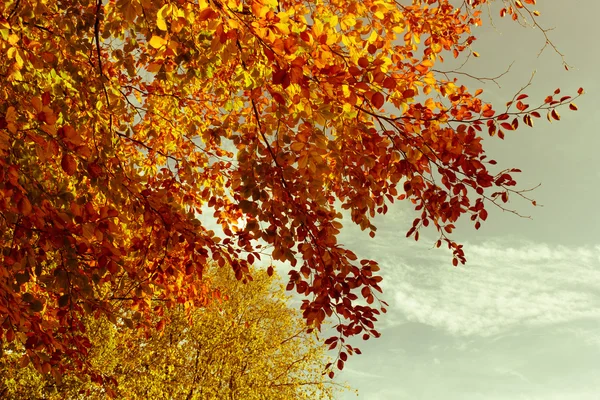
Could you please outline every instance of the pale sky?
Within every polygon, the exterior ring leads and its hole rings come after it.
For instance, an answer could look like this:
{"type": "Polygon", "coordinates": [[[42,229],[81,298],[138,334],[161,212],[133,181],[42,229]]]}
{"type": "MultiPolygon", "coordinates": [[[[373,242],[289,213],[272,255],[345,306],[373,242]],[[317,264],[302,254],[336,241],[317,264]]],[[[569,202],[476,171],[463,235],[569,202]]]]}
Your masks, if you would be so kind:
{"type": "Polygon", "coordinates": [[[371,240],[357,229],[345,228],[339,241],[362,257],[379,260],[384,278],[384,299],[390,303],[389,312],[378,321],[382,337],[368,342],[356,341],[364,355],[351,357],[339,377],[358,390],[360,394],[346,393],[342,399],[378,400],[427,399],[462,400],[600,400],[600,215],[598,211],[600,175],[598,160],[600,115],[596,108],[600,102],[598,70],[600,59],[598,52],[600,2],[596,0],[539,0],[536,7],[541,12],[540,25],[556,28],[548,34],[572,67],[570,71],[564,71],[560,57],[548,49],[538,58],[537,54],[545,41],[539,30],[526,29],[497,17],[499,3],[494,6],[494,29],[484,17],[484,26],[476,32],[478,39],[473,47],[481,56],[469,62],[464,71],[481,76],[496,76],[514,61],[511,71],[500,80],[501,88],[492,84],[470,86],[484,88],[484,98],[500,106],[528,81],[532,71],[537,70],[532,86],[526,91],[532,98],[541,100],[559,86],[564,94],[574,94],[581,85],[587,94],[576,102],[580,111],[560,110],[561,121],[550,124],[545,118],[536,121],[533,129],[525,127],[507,134],[505,141],[485,139],[488,154],[503,166],[520,168],[524,171],[516,177],[522,188],[543,184],[531,194],[544,207],[533,207],[523,200],[510,203],[521,212],[532,216],[531,221],[494,209],[480,231],[475,231],[469,223],[462,224],[454,236],[465,244],[468,265],[453,268],[449,253],[431,247],[436,233],[424,230],[418,243],[405,238],[405,233],[415,215],[406,203],[396,203],[388,214],[377,219],[378,235],[371,240]]]}

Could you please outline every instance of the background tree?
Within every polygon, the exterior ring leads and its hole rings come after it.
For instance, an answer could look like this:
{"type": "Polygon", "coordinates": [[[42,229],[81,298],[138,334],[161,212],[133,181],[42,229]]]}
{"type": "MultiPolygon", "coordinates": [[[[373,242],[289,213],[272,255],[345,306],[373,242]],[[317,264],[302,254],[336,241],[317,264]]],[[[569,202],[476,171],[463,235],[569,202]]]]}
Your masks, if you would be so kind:
{"type": "Polygon", "coordinates": [[[150,331],[148,338],[140,331],[128,328],[120,319],[116,325],[104,318],[87,320],[86,324],[92,344],[89,354],[89,362],[99,375],[114,381],[115,385],[100,385],[85,377],[64,374],[58,381],[50,375],[42,376],[31,366],[20,368],[24,353],[22,348],[7,351],[0,370],[3,398],[12,399],[37,398],[54,399],[105,398],[108,389],[115,397],[126,399],[330,399],[343,387],[323,376],[323,366],[327,361],[325,350],[314,334],[307,334],[302,318],[297,311],[289,308],[283,286],[275,285],[276,279],[268,277],[265,271],[253,271],[254,280],[246,285],[237,281],[230,269],[210,268],[211,284],[221,293],[222,299],[188,313],[180,304],[165,312],[167,323],[162,331],[150,331]]]}
{"type": "MultiPolygon", "coordinates": [[[[0,259],[0,339],[23,344],[37,370],[58,375],[70,366],[87,372],[86,355],[91,343],[83,321],[89,315],[106,315],[113,320],[129,308],[133,326],[146,326],[165,310],[149,306],[156,300],[167,308],[177,303],[191,309],[206,303],[213,297],[201,278],[208,261],[231,266],[237,279],[248,280],[251,265],[262,259],[286,262],[292,267],[287,288],[307,296],[301,307],[308,326],[319,328],[327,316],[338,315],[337,332],[327,343],[339,349],[338,368],[355,349],[343,341],[351,335],[378,336],[374,326],[378,314],[379,268],[374,260],[361,260],[337,241],[344,208],[354,223],[376,236],[372,218],[398,200],[408,199],[418,213],[407,234],[418,240],[420,227],[433,226],[439,234],[438,247],[444,243],[452,250],[454,265],[465,262],[463,247],[449,237],[459,217],[467,215],[477,227],[487,218],[486,206],[504,206],[511,196],[525,194],[515,188],[514,169],[497,168],[485,155],[481,134],[500,137],[546,112],[549,119],[560,119],[555,107],[568,103],[570,97],[549,97],[531,107],[521,91],[497,112],[482,96],[482,90],[472,91],[450,73],[439,73],[433,68],[445,58],[475,55],[471,27],[480,25],[480,8],[489,1],[416,0],[412,1],[364,0],[293,1],[289,0],[7,0],[0,3],[0,259]],[[213,218],[221,232],[208,229],[205,222],[213,218]]],[[[501,15],[535,19],[534,0],[504,0],[501,15]]]]}

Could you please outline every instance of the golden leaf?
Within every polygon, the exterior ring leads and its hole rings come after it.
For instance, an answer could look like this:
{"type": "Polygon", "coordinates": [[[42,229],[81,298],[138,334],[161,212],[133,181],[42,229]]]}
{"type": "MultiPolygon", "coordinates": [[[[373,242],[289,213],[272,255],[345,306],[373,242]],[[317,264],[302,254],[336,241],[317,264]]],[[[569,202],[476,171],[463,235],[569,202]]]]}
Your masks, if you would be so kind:
{"type": "Polygon", "coordinates": [[[159,36],[154,35],[150,40],[148,43],[150,46],[157,49],[162,47],[166,45],[167,44],[167,40],[159,36]]]}

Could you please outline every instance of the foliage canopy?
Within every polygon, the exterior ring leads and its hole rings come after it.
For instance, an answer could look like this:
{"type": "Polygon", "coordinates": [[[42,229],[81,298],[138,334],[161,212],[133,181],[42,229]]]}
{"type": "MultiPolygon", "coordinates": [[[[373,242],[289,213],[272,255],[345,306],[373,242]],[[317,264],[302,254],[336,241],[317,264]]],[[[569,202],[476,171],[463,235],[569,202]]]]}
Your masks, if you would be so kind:
{"type": "MultiPolygon", "coordinates": [[[[351,335],[379,336],[374,327],[378,309],[379,267],[374,260],[361,260],[336,240],[342,226],[340,207],[349,213],[352,222],[376,236],[372,218],[397,200],[407,200],[418,213],[407,235],[418,239],[420,227],[433,226],[439,234],[438,246],[445,244],[452,250],[454,265],[465,262],[464,250],[450,235],[460,217],[470,218],[477,229],[488,216],[486,206],[504,206],[511,196],[521,195],[512,176],[519,170],[497,168],[482,148],[482,134],[501,137],[547,112],[549,119],[560,119],[556,108],[572,99],[554,94],[532,107],[522,91],[498,111],[483,99],[482,91],[467,88],[452,71],[443,75],[433,67],[445,58],[475,55],[471,27],[481,25],[480,10],[488,1],[400,0],[7,0],[0,3],[0,257],[0,338],[6,342],[19,341],[40,371],[63,371],[69,358],[81,369],[91,344],[82,319],[90,315],[117,318],[121,309],[131,310],[131,326],[146,326],[175,303],[191,309],[208,303],[213,295],[201,278],[208,261],[231,266],[238,280],[248,280],[251,265],[269,258],[292,265],[287,288],[307,296],[301,307],[307,324],[317,328],[331,314],[338,314],[337,335],[326,342],[339,349],[338,369],[355,349],[343,341],[351,335]],[[209,218],[218,224],[222,233],[207,228],[209,218]]],[[[535,20],[534,0],[503,0],[501,15],[535,20]]]]}
{"type": "Polygon", "coordinates": [[[168,322],[162,331],[151,331],[147,337],[143,332],[130,329],[120,320],[117,326],[105,318],[97,319],[88,316],[85,323],[92,345],[88,356],[89,362],[95,372],[106,378],[103,384],[72,374],[56,378],[50,375],[40,376],[32,365],[21,369],[24,353],[23,348],[13,348],[7,355],[0,369],[2,399],[42,398],[50,400],[87,399],[105,399],[108,391],[114,397],[125,399],[282,399],[331,399],[341,386],[322,376],[323,366],[326,361],[325,350],[314,334],[306,334],[303,321],[297,310],[290,309],[282,286],[275,287],[265,271],[252,271],[253,281],[247,284],[236,281],[231,269],[211,268],[206,274],[211,277],[209,285],[221,294],[222,299],[187,313],[182,305],[164,311],[168,322]]]}

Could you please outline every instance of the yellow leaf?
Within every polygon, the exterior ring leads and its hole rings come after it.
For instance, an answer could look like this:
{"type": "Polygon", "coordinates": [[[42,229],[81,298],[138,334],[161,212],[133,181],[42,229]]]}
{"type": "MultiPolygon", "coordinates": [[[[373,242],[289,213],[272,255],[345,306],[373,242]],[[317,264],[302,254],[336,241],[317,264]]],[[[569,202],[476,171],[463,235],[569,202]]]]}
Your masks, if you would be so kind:
{"type": "Polygon", "coordinates": [[[281,23],[276,23],[275,25],[283,35],[289,35],[290,33],[289,28],[289,24],[281,23]]]}
{"type": "Polygon", "coordinates": [[[9,44],[13,45],[13,46],[17,44],[19,42],[19,38],[16,34],[12,33],[14,34],[9,35],[8,40],[9,44]]]}
{"type": "Polygon", "coordinates": [[[158,29],[162,30],[163,31],[167,31],[167,25],[165,19],[158,16],[156,21],[158,29]]]}
{"type": "Polygon", "coordinates": [[[435,85],[437,81],[436,80],[433,76],[432,74],[428,74],[423,78],[423,82],[428,85],[432,85],[431,86],[435,85]]]}
{"type": "Polygon", "coordinates": [[[150,46],[157,49],[167,44],[167,40],[159,36],[154,35],[150,40],[148,43],[150,46]]]}
{"type": "Polygon", "coordinates": [[[333,28],[334,28],[338,25],[339,21],[338,17],[335,15],[333,15],[329,21],[329,25],[333,28]]]}
{"type": "Polygon", "coordinates": [[[157,18],[161,19],[165,19],[165,16],[172,14],[172,7],[170,4],[166,4],[161,7],[157,13],[157,18]]]}
{"type": "Polygon", "coordinates": [[[323,32],[323,23],[318,19],[314,21],[313,30],[315,37],[319,37],[323,32]]]}
{"type": "Polygon", "coordinates": [[[10,47],[6,52],[8,59],[13,59],[15,56],[17,49],[14,47],[10,47]]]}
{"type": "Polygon", "coordinates": [[[24,61],[19,50],[18,49],[15,53],[15,59],[18,69],[20,69],[23,67],[24,63],[24,61]]]}
{"type": "MultiPolygon", "coordinates": [[[[236,29],[240,27],[239,23],[235,20],[233,19],[228,19],[227,22],[230,28],[232,29],[236,29]]],[[[276,24],[276,26],[280,27],[277,25],[282,25],[280,24],[276,24]]],[[[289,29],[288,32],[286,33],[289,33],[289,29]]],[[[280,29],[281,31],[281,28],[280,29]]]]}
{"type": "Polygon", "coordinates": [[[377,39],[379,36],[376,30],[372,30],[370,35],[368,39],[367,40],[368,43],[374,43],[377,39]]]}
{"type": "Polygon", "coordinates": [[[347,15],[342,18],[341,25],[342,29],[345,30],[356,25],[356,20],[354,16],[355,15],[350,14],[352,15],[347,15]]]}

